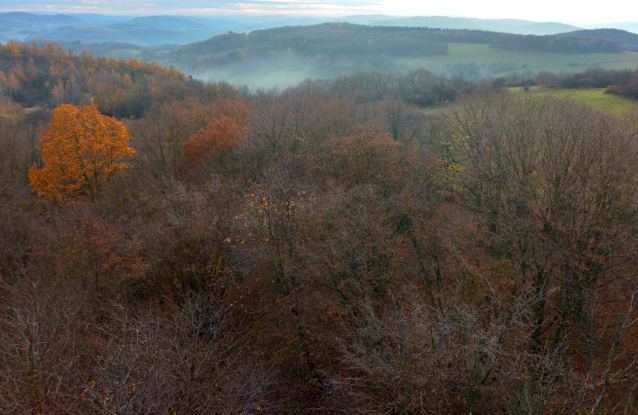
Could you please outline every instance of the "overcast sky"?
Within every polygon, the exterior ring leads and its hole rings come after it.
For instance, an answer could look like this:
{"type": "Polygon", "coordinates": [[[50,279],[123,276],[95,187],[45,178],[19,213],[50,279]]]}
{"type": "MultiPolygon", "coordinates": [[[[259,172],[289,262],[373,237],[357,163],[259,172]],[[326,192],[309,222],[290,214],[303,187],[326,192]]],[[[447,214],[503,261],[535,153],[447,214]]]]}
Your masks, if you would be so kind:
{"type": "Polygon", "coordinates": [[[508,0],[381,0],[374,1],[362,0],[174,0],[12,0],[0,0],[0,11],[48,11],[56,13],[89,13],[150,15],[155,14],[200,15],[228,14],[329,15],[340,16],[358,14],[384,14],[406,16],[431,16],[435,15],[489,18],[514,18],[537,21],[556,21],[580,24],[591,24],[630,21],[638,21],[638,3],[634,0],[607,0],[601,3],[584,0],[536,0],[532,1],[508,0]]]}

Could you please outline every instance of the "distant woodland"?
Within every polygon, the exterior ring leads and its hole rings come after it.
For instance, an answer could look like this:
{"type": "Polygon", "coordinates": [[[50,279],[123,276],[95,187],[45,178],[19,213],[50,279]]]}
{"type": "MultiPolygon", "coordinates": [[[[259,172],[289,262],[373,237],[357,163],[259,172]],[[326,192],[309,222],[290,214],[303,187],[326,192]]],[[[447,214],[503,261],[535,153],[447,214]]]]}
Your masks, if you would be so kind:
{"type": "Polygon", "coordinates": [[[620,43],[623,50],[632,51],[638,51],[638,34],[616,29],[595,29],[593,30],[585,30],[577,31],[561,34],[560,36],[574,37],[579,38],[595,38],[607,40],[620,43]]]}
{"type": "MultiPolygon", "coordinates": [[[[608,87],[608,92],[638,99],[638,71],[607,71],[594,67],[579,73],[497,78],[475,83],[463,76],[441,77],[421,68],[408,73],[363,72],[327,79],[308,80],[285,90],[250,89],[222,82],[206,84],[160,64],[68,53],[61,45],[11,42],[0,45],[0,404],[3,414],[588,414],[636,414],[638,394],[638,119],[636,113],[615,117],[576,102],[509,93],[505,86],[608,87]],[[432,116],[424,108],[452,103],[432,116]]],[[[234,34],[211,40],[215,47],[267,53],[268,33],[234,34]]],[[[364,29],[328,26],[324,30],[347,30],[352,42],[336,43],[336,53],[377,45],[364,29]]],[[[278,47],[301,53],[305,41],[276,35],[278,47]]],[[[424,54],[445,49],[423,30],[424,54]]],[[[377,46],[393,53],[384,40],[377,46]]]]}
{"type": "Polygon", "coordinates": [[[179,62],[180,69],[187,71],[201,71],[230,66],[238,66],[252,62],[259,64],[269,60],[286,61],[293,64],[300,60],[319,67],[339,65],[346,57],[375,65],[376,61],[400,57],[425,57],[435,55],[446,55],[448,43],[473,43],[488,44],[492,47],[524,51],[539,51],[557,53],[619,53],[623,51],[622,43],[610,40],[595,38],[581,38],[565,36],[528,36],[472,30],[435,29],[410,27],[375,27],[338,23],[327,23],[322,25],[289,27],[253,31],[249,33],[230,33],[168,51],[151,53],[144,59],[157,59],[164,62],[179,62]]]}

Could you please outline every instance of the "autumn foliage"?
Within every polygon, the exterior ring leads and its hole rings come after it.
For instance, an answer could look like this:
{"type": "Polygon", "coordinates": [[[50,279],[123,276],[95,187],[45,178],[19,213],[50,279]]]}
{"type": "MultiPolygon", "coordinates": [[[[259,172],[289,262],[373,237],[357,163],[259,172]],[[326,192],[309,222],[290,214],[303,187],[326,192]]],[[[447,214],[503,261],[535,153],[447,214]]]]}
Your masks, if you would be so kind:
{"type": "Polygon", "coordinates": [[[223,165],[229,152],[238,147],[246,139],[249,109],[246,103],[240,99],[233,99],[224,101],[211,107],[210,112],[210,121],[206,128],[200,130],[186,141],[183,146],[183,155],[179,165],[188,176],[192,176],[210,161],[217,161],[219,165],[223,165]]]}
{"type": "Polygon", "coordinates": [[[111,117],[103,116],[94,104],[80,108],[67,104],[52,111],[48,130],[42,132],[40,145],[44,167],[32,167],[29,173],[32,190],[46,198],[60,201],[72,199],[82,196],[89,196],[92,200],[98,193],[101,186],[115,171],[131,167],[123,160],[133,156],[136,152],[128,143],[130,136],[123,123],[111,117]]]}

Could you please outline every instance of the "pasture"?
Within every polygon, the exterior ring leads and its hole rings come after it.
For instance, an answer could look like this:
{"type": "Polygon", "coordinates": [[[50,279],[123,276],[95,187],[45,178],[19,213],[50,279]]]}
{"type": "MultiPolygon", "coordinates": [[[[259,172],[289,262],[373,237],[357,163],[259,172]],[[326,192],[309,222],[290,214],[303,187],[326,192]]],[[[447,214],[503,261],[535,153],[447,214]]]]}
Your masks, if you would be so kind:
{"type": "Polygon", "coordinates": [[[638,101],[636,101],[622,97],[603,93],[604,89],[554,89],[535,86],[526,91],[522,88],[510,88],[511,93],[516,94],[528,94],[539,97],[548,96],[560,99],[563,98],[569,98],[586,103],[599,110],[608,112],[614,115],[619,116],[631,110],[638,111],[638,101]]]}

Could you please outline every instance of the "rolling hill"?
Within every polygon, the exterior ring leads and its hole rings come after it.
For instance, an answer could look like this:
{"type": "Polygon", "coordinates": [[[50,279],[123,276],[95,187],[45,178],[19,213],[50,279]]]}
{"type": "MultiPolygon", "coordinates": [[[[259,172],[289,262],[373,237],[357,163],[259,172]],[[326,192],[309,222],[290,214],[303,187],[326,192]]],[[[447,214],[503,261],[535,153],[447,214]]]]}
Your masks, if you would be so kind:
{"type": "Polygon", "coordinates": [[[624,30],[614,29],[593,29],[591,30],[583,30],[575,31],[559,34],[559,36],[566,36],[591,39],[602,39],[620,43],[625,51],[638,51],[638,34],[632,33],[624,30]]]}

